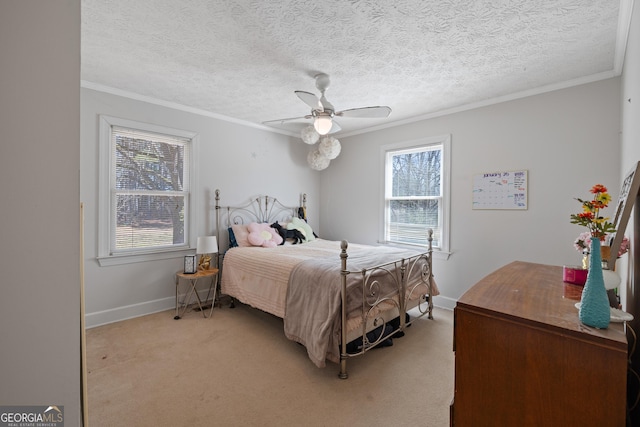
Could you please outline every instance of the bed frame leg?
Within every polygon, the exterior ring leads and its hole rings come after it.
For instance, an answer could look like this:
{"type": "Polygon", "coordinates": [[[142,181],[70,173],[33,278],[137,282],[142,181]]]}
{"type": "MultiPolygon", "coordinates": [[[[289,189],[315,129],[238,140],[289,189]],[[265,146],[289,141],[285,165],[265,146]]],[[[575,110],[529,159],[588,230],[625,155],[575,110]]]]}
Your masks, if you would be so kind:
{"type": "Polygon", "coordinates": [[[348,374],[346,368],[346,362],[347,362],[346,358],[341,358],[340,365],[339,379],[346,379],[348,378],[348,374]]]}

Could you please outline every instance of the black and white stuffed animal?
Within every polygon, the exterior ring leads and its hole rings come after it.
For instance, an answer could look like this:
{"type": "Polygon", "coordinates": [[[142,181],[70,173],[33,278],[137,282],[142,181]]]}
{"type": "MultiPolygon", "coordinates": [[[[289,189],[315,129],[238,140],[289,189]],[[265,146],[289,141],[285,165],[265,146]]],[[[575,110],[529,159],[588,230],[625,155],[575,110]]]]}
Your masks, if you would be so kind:
{"type": "Polygon", "coordinates": [[[290,238],[294,239],[293,244],[299,243],[303,243],[305,239],[304,235],[300,231],[296,229],[290,230],[283,228],[277,221],[269,226],[277,230],[278,234],[283,238],[282,246],[286,240],[286,239],[290,238]]]}

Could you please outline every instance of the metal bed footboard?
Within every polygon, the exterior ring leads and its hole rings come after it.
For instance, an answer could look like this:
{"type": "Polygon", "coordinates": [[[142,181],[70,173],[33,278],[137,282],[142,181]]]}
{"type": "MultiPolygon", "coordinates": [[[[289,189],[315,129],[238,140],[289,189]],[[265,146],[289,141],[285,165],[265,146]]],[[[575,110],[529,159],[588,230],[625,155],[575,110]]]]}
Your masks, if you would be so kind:
{"type": "Polygon", "coordinates": [[[432,243],[434,230],[428,229],[428,250],[420,254],[357,271],[351,271],[347,269],[348,247],[347,241],[341,241],[341,320],[340,379],[348,379],[346,364],[348,358],[361,355],[396,333],[403,331],[415,320],[427,315],[429,319],[433,319],[432,243]],[[360,274],[359,282],[362,298],[361,308],[359,313],[361,325],[356,337],[362,339],[362,348],[356,352],[347,352],[347,344],[355,338],[349,335],[347,311],[348,303],[347,276],[351,274],[360,274]],[[384,334],[386,324],[394,317],[396,312],[399,318],[399,327],[390,334],[384,334]],[[383,292],[380,285],[381,276],[393,284],[393,290],[383,292]],[[419,315],[407,322],[406,317],[407,311],[418,306],[419,315]],[[375,328],[381,328],[381,333],[371,342],[366,334],[375,328]],[[393,314],[389,316],[389,305],[393,314]]]}

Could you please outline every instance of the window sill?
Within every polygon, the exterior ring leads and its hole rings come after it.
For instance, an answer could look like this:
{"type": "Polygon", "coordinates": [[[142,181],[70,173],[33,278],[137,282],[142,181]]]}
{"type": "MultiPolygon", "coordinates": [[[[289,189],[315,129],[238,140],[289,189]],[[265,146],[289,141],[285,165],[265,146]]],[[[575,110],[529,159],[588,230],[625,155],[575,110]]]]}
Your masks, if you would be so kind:
{"type": "Polygon", "coordinates": [[[448,260],[451,255],[451,252],[446,252],[437,250],[434,250],[433,253],[433,258],[436,259],[444,260],[448,260]]]}
{"type": "Polygon", "coordinates": [[[193,255],[194,249],[185,248],[185,249],[140,254],[123,254],[104,256],[100,256],[96,258],[101,267],[118,265],[135,263],[160,260],[180,258],[186,255],[193,255]]]}

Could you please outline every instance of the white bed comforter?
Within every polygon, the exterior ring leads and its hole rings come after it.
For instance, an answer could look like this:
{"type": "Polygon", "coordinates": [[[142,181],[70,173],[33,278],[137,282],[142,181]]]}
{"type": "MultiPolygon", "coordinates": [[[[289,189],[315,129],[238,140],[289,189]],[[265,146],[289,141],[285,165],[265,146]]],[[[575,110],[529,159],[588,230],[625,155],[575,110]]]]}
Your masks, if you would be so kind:
{"type": "Polygon", "coordinates": [[[334,259],[339,267],[340,242],[317,239],[308,243],[293,245],[284,245],[273,248],[251,247],[237,247],[228,250],[224,257],[221,280],[221,292],[234,297],[244,303],[282,318],[285,318],[285,309],[287,288],[290,274],[294,266],[305,260],[325,257],[334,259]]]}

